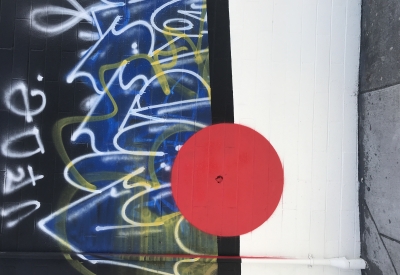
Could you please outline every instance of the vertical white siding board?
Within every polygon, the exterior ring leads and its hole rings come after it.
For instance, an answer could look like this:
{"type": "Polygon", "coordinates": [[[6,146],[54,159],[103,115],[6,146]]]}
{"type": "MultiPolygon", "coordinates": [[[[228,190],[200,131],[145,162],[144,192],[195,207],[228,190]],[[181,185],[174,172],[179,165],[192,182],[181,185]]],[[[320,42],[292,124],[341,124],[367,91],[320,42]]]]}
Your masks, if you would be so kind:
{"type": "MultiPolygon", "coordinates": [[[[241,255],[308,257],[309,252],[316,258],[340,256],[357,257],[360,249],[358,220],[357,181],[357,114],[356,101],[358,69],[360,25],[360,0],[256,0],[246,1],[230,0],[230,7],[235,121],[253,127],[267,138],[277,150],[285,168],[285,183],[283,197],[271,218],[259,228],[241,237],[241,255]]],[[[242,274],[325,274],[361,274],[357,271],[345,273],[334,268],[256,265],[242,267],[242,274]]]]}

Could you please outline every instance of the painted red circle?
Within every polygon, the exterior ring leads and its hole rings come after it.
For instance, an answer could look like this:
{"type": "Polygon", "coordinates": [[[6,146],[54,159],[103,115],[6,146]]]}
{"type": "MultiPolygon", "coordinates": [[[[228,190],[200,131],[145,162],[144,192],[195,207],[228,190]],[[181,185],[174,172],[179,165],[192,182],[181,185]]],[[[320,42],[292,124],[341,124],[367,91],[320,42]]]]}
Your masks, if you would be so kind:
{"type": "Polygon", "coordinates": [[[257,228],[269,218],[275,210],[280,200],[283,190],[283,168],[277,153],[269,142],[259,133],[245,126],[237,124],[228,124],[224,123],[206,127],[195,134],[181,147],[174,162],[171,181],[173,196],[182,215],[195,227],[207,233],[220,236],[238,236],[249,232],[257,228]]]}

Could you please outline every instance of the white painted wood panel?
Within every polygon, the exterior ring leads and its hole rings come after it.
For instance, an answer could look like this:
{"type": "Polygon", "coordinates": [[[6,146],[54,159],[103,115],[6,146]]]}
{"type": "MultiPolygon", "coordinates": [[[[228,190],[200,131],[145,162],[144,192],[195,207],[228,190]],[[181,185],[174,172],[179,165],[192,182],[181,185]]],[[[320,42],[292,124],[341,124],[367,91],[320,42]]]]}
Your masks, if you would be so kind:
{"type": "MultiPolygon", "coordinates": [[[[285,171],[285,186],[282,200],[272,217],[258,229],[241,237],[241,255],[254,256],[275,256],[307,258],[310,253],[316,258],[325,258],[343,256],[350,258],[359,258],[360,252],[358,209],[357,154],[357,101],[361,4],[359,0],[230,0],[231,41],[233,74],[235,122],[249,126],[260,132],[273,144],[283,163],[285,171]]],[[[333,274],[360,274],[360,271],[340,271],[336,268],[273,266],[258,264],[242,264],[242,274],[333,274]]]]}

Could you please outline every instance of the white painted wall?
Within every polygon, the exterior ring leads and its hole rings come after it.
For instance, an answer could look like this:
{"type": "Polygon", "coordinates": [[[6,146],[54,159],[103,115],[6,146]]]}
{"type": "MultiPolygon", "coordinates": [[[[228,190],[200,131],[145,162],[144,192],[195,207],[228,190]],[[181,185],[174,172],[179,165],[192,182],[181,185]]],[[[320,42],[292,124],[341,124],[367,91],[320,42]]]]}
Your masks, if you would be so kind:
{"type": "MultiPolygon", "coordinates": [[[[361,5],[360,0],[230,0],[231,40],[233,71],[235,122],[252,127],[264,135],[273,145],[283,161],[285,172],[285,186],[282,200],[272,217],[258,229],[241,237],[241,255],[260,256],[277,256],[307,258],[310,253],[316,258],[326,258],[344,256],[351,258],[359,258],[360,248],[358,211],[357,154],[357,101],[361,5]]],[[[254,264],[242,264],[243,275],[272,274],[360,274],[360,271],[340,271],[334,268],[273,266],[254,264]]]]}

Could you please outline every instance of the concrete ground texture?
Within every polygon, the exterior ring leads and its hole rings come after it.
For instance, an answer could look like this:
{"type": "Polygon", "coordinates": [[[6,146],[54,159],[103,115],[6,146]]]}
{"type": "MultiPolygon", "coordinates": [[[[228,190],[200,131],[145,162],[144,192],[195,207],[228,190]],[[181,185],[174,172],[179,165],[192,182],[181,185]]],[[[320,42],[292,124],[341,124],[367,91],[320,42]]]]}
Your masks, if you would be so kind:
{"type": "Polygon", "coordinates": [[[359,170],[360,192],[360,210],[362,257],[368,261],[368,267],[363,274],[374,275],[398,275],[400,271],[400,166],[399,162],[400,140],[400,30],[400,2],[395,0],[363,0],[362,11],[362,17],[359,96],[359,170]]]}

